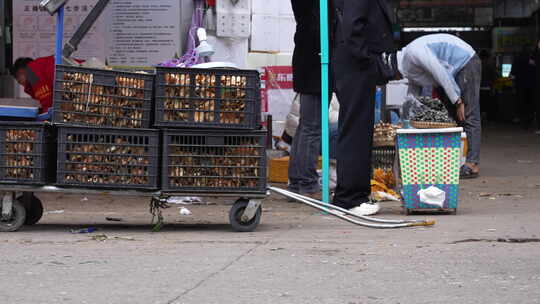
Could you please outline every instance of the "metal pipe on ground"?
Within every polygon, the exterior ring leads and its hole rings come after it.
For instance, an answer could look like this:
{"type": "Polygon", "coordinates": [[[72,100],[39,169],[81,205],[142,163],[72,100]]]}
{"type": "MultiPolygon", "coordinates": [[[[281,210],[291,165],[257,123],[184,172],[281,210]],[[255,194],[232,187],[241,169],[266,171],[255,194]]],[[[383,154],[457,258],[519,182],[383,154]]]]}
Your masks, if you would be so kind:
{"type": "Polygon", "coordinates": [[[382,219],[365,216],[354,214],[345,209],[332,205],[307,197],[279,188],[270,186],[268,190],[284,196],[290,198],[314,208],[325,212],[341,219],[357,225],[370,228],[385,229],[390,229],[411,227],[420,226],[433,226],[436,221],[418,220],[394,220],[382,219]],[[355,217],[368,222],[358,221],[350,217],[355,217]]]}

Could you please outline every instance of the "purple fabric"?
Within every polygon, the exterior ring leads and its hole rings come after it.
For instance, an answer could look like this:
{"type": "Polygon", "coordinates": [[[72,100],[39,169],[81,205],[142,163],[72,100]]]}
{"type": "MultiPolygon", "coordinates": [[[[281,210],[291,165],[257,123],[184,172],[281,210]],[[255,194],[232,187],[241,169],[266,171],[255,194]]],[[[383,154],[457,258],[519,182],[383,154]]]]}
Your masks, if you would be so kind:
{"type": "Polygon", "coordinates": [[[195,50],[198,43],[197,38],[197,29],[203,26],[204,16],[204,0],[193,0],[195,3],[195,7],[194,12],[192,16],[192,23],[188,33],[186,44],[187,47],[186,52],[181,58],[168,60],[158,64],[158,66],[167,67],[189,67],[203,62],[203,59],[199,57],[195,50]]]}

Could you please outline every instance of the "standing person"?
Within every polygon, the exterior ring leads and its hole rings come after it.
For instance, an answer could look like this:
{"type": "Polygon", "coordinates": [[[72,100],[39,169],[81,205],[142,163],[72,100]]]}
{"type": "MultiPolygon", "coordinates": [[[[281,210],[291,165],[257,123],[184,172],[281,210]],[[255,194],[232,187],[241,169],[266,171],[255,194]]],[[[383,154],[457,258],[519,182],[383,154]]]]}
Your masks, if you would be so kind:
{"type": "Polygon", "coordinates": [[[520,121],[524,129],[528,129],[534,117],[535,105],[534,99],[536,83],[535,78],[536,68],[534,58],[534,48],[530,45],[525,45],[520,54],[516,56],[512,65],[511,75],[514,76],[514,82],[517,93],[518,103],[518,112],[520,121]]]}
{"type": "Polygon", "coordinates": [[[491,54],[488,50],[482,50],[480,53],[480,57],[482,64],[481,82],[480,101],[482,112],[487,114],[487,120],[493,121],[496,120],[496,117],[498,109],[497,103],[494,101],[493,94],[493,85],[497,77],[497,73],[494,61],[493,60],[491,54]]]}
{"type": "Polygon", "coordinates": [[[448,34],[432,34],[418,38],[404,48],[398,61],[400,73],[409,80],[409,93],[415,96],[422,86],[431,85],[442,88],[449,102],[447,104],[449,111],[464,128],[467,135],[469,149],[466,164],[461,167],[460,174],[461,178],[475,178],[479,176],[480,170],[479,166],[480,160],[481,136],[481,116],[479,98],[481,79],[481,60],[471,46],[456,36],[448,34]]]}
{"type": "Polygon", "coordinates": [[[361,215],[370,215],[378,212],[379,206],[370,202],[371,159],[373,135],[376,81],[378,74],[375,58],[383,53],[394,50],[391,16],[385,0],[334,0],[336,15],[334,54],[332,62],[335,88],[340,105],[339,120],[339,134],[337,148],[337,184],[333,204],[361,215]]]}
{"type": "Polygon", "coordinates": [[[320,199],[321,194],[317,169],[317,160],[320,152],[321,130],[321,81],[320,58],[320,11],[319,0],[291,0],[293,11],[297,24],[295,36],[295,47],[293,55],[293,79],[294,89],[300,96],[300,113],[299,126],[293,139],[289,167],[289,190],[300,194],[309,196],[313,198],[320,199]]]}
{"type": "Polygon", "coordinates": [[[536,119],[537,129],[535,133],[539,135],[540,135],[540,86],[538,85],[540,81],[540,38],[537,42],[533,58],[534,58],[535,68],[535,102],[534,102],[536,109],[536,119]]]}

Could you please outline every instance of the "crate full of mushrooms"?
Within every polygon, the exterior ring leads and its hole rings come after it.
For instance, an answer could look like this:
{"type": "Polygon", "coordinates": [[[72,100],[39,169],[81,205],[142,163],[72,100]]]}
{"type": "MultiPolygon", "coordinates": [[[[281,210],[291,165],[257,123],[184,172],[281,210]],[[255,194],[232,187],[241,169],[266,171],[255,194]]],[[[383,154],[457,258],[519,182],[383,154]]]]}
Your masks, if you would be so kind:
{"type": "Polygon", "coordinates": [[[103,127],[128,128],[149,128],[152,108],[152,103],[154,76],[143,72],[137,73],[66,66],[60,66],[56,68],[54,100],[54,112],[53,119],[54,123],[60,123],[68,125],[77,125],[103,127]]]}
{"type": "Polygon", "coordinates": [[[162,127],[185,128],[258,129],[260,124],[260,80],[258,71],[214,69],[194,69],[159,67],[156,70],[156,100],[155,125],[162,127]]]}
{"type": "Polygon", "coordinates": [[[163,190],[174,191],[216,193],[253,193],[264,194],[266,190],[266,154],[265,149],[266,131],[238,131],[234,132],[228,131],[195,131],[165,130],[163,134],[163,149],[162,186],[163,190]]]}
{"type": "Polygon", "coordinates": [[[47,165],[52,162],[46,158],[51,155],[50,146],[50,129],[45,125],[40,123],[22,122],[2,122],[0,125],[0,183],[41,185],[46,184],[49,180],[48,170],[47,165]]]}
{"type": "Polygon", "coordinates": [[[399,127],[393,124],[380,122],[374,126],[373,145],[376,147],[384,147],[388,146],[395,147],[396,131],[399,127]]]}
{"type": "Polygon", "coordinates": [[[68,186],[120,189],[129,189],[150,190],[157,189],[158,167],[158,160],[159,132],[154,130],[138,129],[101,129],[85,127],[70,127],[60,126],[58,130],[57,173],[57,185],[68,186]]]}

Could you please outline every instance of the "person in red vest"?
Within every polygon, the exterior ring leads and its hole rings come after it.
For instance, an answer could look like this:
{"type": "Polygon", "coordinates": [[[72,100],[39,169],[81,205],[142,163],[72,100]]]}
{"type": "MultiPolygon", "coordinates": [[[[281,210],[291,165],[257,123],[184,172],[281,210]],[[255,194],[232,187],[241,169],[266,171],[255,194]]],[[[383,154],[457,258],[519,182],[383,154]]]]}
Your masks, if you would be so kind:
{"type": "Polygon", "coordinates": [[[18,58],[11,69],[11,74],[21,86],[23,86],[25,92],[40,103],[40,116],[47,113],[52,106],[53,102],[54,72],[55,74],[55,60],[54,56],[49,56],[35,59],[29,58],[18,58]]]}

